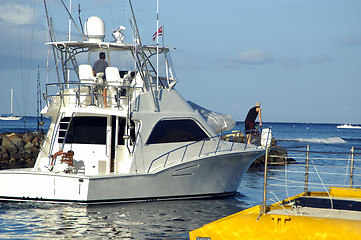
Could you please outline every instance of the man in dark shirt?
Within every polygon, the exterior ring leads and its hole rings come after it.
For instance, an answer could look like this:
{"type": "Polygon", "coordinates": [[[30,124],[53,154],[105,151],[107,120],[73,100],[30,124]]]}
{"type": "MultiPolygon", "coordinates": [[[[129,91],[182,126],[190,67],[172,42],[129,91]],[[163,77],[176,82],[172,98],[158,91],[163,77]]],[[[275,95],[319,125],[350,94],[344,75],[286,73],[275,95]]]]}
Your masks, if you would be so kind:
{"type": "Polygon", "coordinates": [[[93,73],[95,77],[96,75],[96,74],[100,72],[105,73],[105,70],[107,66],[108,68],[108,64],[106,60],[105,61],[106,56],[105,52],[100,52],[99,55],[99,59],[94,63],[93,68],[93,73]]]}
{"type": "Polygon", "coordinates": [[[253,129],[255,129],[256,125],[255,121],[258,115],[259,119],[259,124],[260,128],[262,125],[261,112],[260,104],[258,101],[255,106],[249,110],[245,120],[245,132],[247,135],[247,144],[250,144],[251,142],[251,134],[254,133],[253,129]]]}
{"type": "MultiPolygon", "coordinates": [[[[95,77],[97,73],[101,73],[105,74],[105,70],[108,66],[108,64],[106,60],[105,61],[106,56],[105,52],[100,52],[99,55],[99,59],[94,63],[93,68],[93,74],[95,77]]],[[[103,95],[104,107],[108,107],[106,101],[107,103],[107,90],[104,86],[103,91],[103,95]]],[[[103,76],[103,82],[105,78],[103,76]]]]}

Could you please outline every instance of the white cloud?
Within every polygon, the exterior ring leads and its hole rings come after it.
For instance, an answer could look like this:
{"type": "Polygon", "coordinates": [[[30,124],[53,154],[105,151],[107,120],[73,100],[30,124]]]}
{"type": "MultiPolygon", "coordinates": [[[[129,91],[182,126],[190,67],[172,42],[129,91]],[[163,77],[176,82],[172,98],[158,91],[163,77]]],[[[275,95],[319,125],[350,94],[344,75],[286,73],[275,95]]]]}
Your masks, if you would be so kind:
{"type": "Polygon", "coordinates": [[[332,57],[325,55],[323,56],[316,56],[311,58],[310,61],[311,64],[324,63],[328,63],[332,61],[332,57]]]}
{"type": "Polygon", "coordinates": [[[258,49],[250,49],[252,50],[247,50],[240,53],[236,55],[235,60],[240,63],[247,64],[259,64],[269,62],[271,62],[273,58],[272,54],[270,52],[258,49]]]}
{"type": "Polygon", "coordinates": [[[299,68],[303,67],[303,65],[302,61],[293,57],[285,56],[287,57],[283,57],[277,60],[277,62],[279,62],[283,67],[290,68],[299,68]]]}
{"type": "Polygon", "coordinates": [[[343,38],[340,40],[341,44],[348,45],[361,45],[361,36],[352,36],[354,37],[343,38]]]}
{"type": "Polygon", "coordinates": [[[21,25],[24,24],[32,24],[34,20],[34,18],[35,10],[31,7],[26,5],[22,5],[14,3],[8,3],[4,5],[0,4],[1,11],[0,20],[6,23],[17,24],[21,25]]]}

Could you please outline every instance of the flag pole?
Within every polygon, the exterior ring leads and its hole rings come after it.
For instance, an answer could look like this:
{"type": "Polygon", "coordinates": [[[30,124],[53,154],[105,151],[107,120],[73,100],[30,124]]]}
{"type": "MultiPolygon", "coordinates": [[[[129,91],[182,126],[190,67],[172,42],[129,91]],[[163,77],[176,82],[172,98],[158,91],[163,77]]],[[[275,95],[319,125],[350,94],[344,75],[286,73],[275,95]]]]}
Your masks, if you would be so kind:
{"type": "Polygon", "coordinates": [[[159,68],[158,69],[159,59],[159,55],[158,57],[159,51],[159,32],[158,34],[159,28],[159,0],[157,0],[157,29],[156,27],[157,35],[157,68],[156,66],[157,76],[156,85],[157,93],[158,95],[159,85],[159,72],[158,74],[159,68]]]}
{"type": "Polygon", "coordinates": [[[165,45],[164,42],[164,33],[165,33],[164,29],[164,25],[162,25],[162,45],[163,49],[165,45]]]}

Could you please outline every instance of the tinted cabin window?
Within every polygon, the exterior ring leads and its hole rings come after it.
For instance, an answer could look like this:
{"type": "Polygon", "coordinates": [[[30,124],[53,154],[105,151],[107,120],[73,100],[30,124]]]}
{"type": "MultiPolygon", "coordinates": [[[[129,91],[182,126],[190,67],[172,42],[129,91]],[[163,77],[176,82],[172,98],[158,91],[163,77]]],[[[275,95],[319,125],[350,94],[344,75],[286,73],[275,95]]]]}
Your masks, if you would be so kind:
{"type": "MultiPolygon", "coordinates": [[[[68,133],[65,140],[66,143],[95,144],[106,144],[106,137],[107,117],[74,117],[71,122],[68,133]]],[[[62,123],[59,130],[67,128],[66,123],[62,123]]],[[[63,122],[69,122],[71,118],[65,118],[60,121],[63,122]]],[[[59,141],[61,136],[66,134],[59,132],[59,141]]]]}
{"type": "Polygon", "coordinates": [[[150,135],[149,140],[148,138],[147,144],[148,144],[179,142],[196,141],[208,138],[207,134],[199,127],[197,123],[190,119],[184,119],[182,120],[162,120],[157,123],[154,128],[150,135]]]}

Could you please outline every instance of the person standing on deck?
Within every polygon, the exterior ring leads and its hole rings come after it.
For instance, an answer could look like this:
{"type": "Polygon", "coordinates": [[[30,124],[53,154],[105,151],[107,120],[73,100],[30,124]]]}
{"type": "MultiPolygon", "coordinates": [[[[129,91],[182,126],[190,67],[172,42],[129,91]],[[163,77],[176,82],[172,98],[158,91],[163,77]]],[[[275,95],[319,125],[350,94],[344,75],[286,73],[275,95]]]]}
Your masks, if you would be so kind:
{"type": "Polygon", "coordinates": [[[247,144],[250,144],[251,142],[251,134],[255,133],[254,132],[253,129],[255,129],[256,125],[255,121],[258,115],[259,120],[259,124],[260,128],[262,125],[261,110],[260,105],[262,105],[258,102],[257,102],[254,107],[250,109],[246,117],[245,122],[245,132],[247,135],[247,144]]]}
{"type": "Polygon", "coordinates": [[[104,75],[105,71],[105,70],[108,66],[108,62],[105,60],[106,56],[105,52],[100,52],[99,55],[99,59],[94,63],[93,68],[93,74],[95,77],[97,73],[102,72],[104,75]]]}
{"type": "MultiPolygon", "coordinates": [[[[94,63],[93,68],[93,74],[95,77],[97,73],[101,73],[105,74],[105,70],[108,66],[108,62],[105,60],[106,56],[105,52],[100,52],[99,55],[99,59],[94,63]]],[[[107,92],[106,87],[104,87],[103,92],[104,107],[107,107],[106,100],[107,92]]]]}

